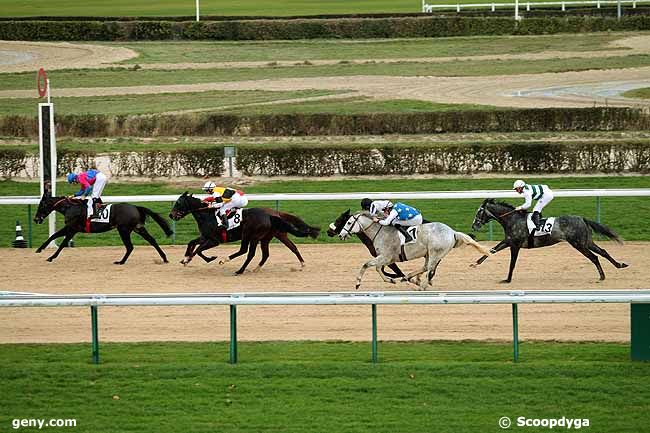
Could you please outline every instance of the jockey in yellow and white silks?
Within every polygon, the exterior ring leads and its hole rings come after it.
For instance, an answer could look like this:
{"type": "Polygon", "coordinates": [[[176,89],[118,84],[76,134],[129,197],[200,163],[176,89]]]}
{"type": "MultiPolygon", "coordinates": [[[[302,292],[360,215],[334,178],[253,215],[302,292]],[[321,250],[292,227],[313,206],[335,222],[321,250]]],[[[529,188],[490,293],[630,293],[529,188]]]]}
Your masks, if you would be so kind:
{"type": "Polygon", "coordinates": [[[223,217],[227,217],[231,210],[245,207],[249,203],[243,191],[227,187],[218,187],[213,181],[207,181],[201,189],[211,195],[202,200],[210,207],[218,209],[218,214],[224,222],[223,217]]]}
{"type": "Polygon", "coordinates": [[[531,207],[533,199],[538,201],[533,208],[532,220],[538,230],[539,229],[540,221],[543,208],[551,202],[554,197],[553,192],[546,184],[534,184],[536,185],[527,184],[522,180],[518,180],[514,182],[513,189],[518,193],[524,195],[525,202],[514,209],[518,211],[523,210],[527,210],[531,207]]]}

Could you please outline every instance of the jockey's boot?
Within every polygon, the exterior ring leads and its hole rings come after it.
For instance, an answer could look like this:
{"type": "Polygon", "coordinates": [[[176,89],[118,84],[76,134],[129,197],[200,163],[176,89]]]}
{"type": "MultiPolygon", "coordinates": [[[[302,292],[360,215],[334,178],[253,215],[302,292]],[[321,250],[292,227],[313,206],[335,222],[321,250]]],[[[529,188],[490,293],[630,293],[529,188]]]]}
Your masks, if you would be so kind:
{"type": "Polygon", "coordinates": [[[226,230],[227,230],[227,226],[225,224],[225,217],[219,214],[220,213],[215,213],[215,214],[217,221],[217,230],[221,229],[226,230]]]}
{"type": "Polygon", "coordinates": [[[535,229],[538,230],[540,229],[540,222],[541,216],[540,212],[536,211],[534,211],[531,217],[531,219],[535,226],[535,229]]]}
{"type": "Polygon", "coordinates": [[[92,201],[92,215],[88,218],[91,219],[95,219],[99,218],[99,205],[100,207],[99,199],[95,198],[93,198],[92,201]]]}
{"type": "Polygon", "coordinates": [[[408,232],[406,226],[396,225],[393,226],[396,228],[404,235],[405,239],[405,243],[409,243],[410,242],[414,240],[408,232]]]}

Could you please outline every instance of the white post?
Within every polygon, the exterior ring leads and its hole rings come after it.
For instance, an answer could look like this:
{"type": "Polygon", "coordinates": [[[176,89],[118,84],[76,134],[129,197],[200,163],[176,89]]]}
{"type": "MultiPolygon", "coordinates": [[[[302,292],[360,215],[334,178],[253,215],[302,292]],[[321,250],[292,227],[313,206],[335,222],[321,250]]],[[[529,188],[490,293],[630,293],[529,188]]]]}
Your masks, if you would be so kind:
{"type": "Polygon", "coordinates": [[[426,11],[425,0],[422,0],[422,12],[425,13],[426,11]]]}
{"type": "Polygon", "coordinates": [[[601,0],[597,0],[597,8],[600,9],[601,8],[600,1],[601,0]]]}
{"type": "Polygon", "coordinates": [[[516,21],[520,21],[521,18],[519,14],[519,0],[515,0],[515,19],[516,21]]]}
{"type": "Polygon", "coordinates": [[[562,8],[561,9],[563,12],[566,11],[565,4],[563,0],[562,4],[562,8]]]}
{"type": "Polygon", "coordinates": [[[46,78],[47,95],[47,99],[49,105],[51,103],[50,86],[50,82],[49,78],[47,80],[46,78]]]}
{"type": "Polygon", "coordinates": [[[530,11],[530,3],[526,3],[526,11],[530,11]]]}
{"type": "Polygon", "coordinates": [[[200,0],[196,0],[196,21],[199,22],[200,20],[200,3],[199,5],[200,0]]]}
{"type": "Polygon", "coordinates": [[[495,5],[493,2],[491,6],[491,11],[494,12],[495,12],[495,5]]]}
{"type": "MultiPolygon", "coordinates": [[[[52,178],[51,193],[54,198],[56,195],[56,189],[57,167],[58,163],[57,159],[56,144],[55,128],[54,105],[50,103],[50,93],[49,78],[48,81],[48,102],[50,105],[51,112],[50,135],[50,155],[51,165],[50,169],[52,174],[52,178]]],[[[56,232],[56,211],[53,211],[49,217],[49,234],[50,236],[56,232]]],[[[47,247],[56,247],[56,243],[54,241],[47,247]]]]}
{"type": "Polygon", "coordinates": [[[460,5],[458,2],[457,7],[457,12],[460,12],[460,5]]]}

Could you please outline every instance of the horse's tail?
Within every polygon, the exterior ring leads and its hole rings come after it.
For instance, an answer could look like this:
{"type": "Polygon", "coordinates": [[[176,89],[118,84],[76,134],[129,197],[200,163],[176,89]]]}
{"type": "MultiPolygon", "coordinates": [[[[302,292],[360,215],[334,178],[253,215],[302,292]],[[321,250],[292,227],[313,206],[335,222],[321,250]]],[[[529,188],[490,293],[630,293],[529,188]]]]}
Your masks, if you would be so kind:
{"type": "Polygon", "coordinates": [[[620,244],[623,244],[623,240],[618,234],[608,227],[603,224],[584,218],[583,217],[584,222],[595,232],[615,241],[620,244]]]}
{"type": "Polygon", "coordinates": [[[320,228],[318,227],[310,226],[304,222],[301,218],[291,214],[283,212],[279,212],[277,217],[285,223],[294,228],[294,231],[287,231],[295,236],[302,237],[311,237],[314,239],[318,237],[320,232],[320,228]]]}
{"type": "Polygon", "coordinates": [[[312,227],[307,225],[303,222],[299,218],[295,217],[298,221],[302,222],[302,226],[295,227],[292,223],[285,221],[285,216],[290,214],[284,214],[283,212],[282,216],[271,216],[271,225],[274,229],[282,232],[289,233],[297,237],[309,237],[316,238],[320,232],[320,228],[312,227]]]}
{"type": "Polygon", "coordinates": [[[164,232],[167,237],[172,236],[173,232],[168,223],[164,218],[157,213],[148,208],[140,206],[136,206],[141,216],[143,224],[147,215],[151,217],[161,228],[164,232]]]}
{"type": "Polygon", "coordinates": [[[462,245],[469,245],[473,247],[483,254],[488,255],[490,254],[488,249],[482,246],[471,237],[467,234],[461,232],[455,231],[454,235],[456,242],[454,248],[458,247],[462,245]]]}

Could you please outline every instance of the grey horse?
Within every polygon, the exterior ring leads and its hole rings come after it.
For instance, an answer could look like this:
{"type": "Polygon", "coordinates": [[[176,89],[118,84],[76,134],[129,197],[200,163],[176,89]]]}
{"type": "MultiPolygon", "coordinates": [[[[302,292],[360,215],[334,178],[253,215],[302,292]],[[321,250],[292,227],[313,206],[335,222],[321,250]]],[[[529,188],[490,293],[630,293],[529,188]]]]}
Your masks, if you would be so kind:
{"type": "MultiPolygon", "coordinates": [[[[529,243],[529,235],[526,222],[527,213],[516,211],[512,205],[492,199],[486,199],[477,210],[472,227],[474,230],[478,230],[485,224],[491,220],[495,220],[501,224],[505,233],[505,239],[497,244],[490,252],[494,253],[510,247],[511,256],[508,277],[501,283],[510,283],[518,256],[520,248],[538,248],[553,245],[563,241],[567,242],[585,256],[596,266],[602,281],[606,277],[596,254],[600,255],[608,260],[617,268],[625,268],[629,265],[617,261],[605,250],[594,243],[592,237],[592,230],[622,244],[622,239],[609,227],[582,217],[569,215],[557,217],[552,230],[549,235],[534,237],[532,244],[529,243]]],[[[487,258],[486,254],[476,262],[477,266],[487,258]]]]}
{"type": "Polygon", "coordinates": [[[384,281],[391,283],[396,283],[396,279],[388,277],[381,272],[381,267],[400,261],[406,261],[425,257],[425,262],[423,268],[406,275],[399,281],[408,281],[417,276],[420,281],[419,286],[423,291],[430,285],[440,261],[454,248],[465,244],[470,245],[485,255],[490,254],[488,249],[484,248],[466,234],[455,231],[443,223],[429,223],[418,226],[418,233],[416,241],[405,245],[402,251],[397,229],[390,226],[384,226],[374,222],[372,215],[368,212],[362,211],[351,215],[340,232],[339,237],[343,240],[347,239],[350,235],[362,232],[372,240],[377,256],[364,264],[357,275],[356,289],[359,289],[363,275],[368,268],[374,266],[384,281]],[[427,273],[426,278],[420,278],[422,273],[427,273]]]}

